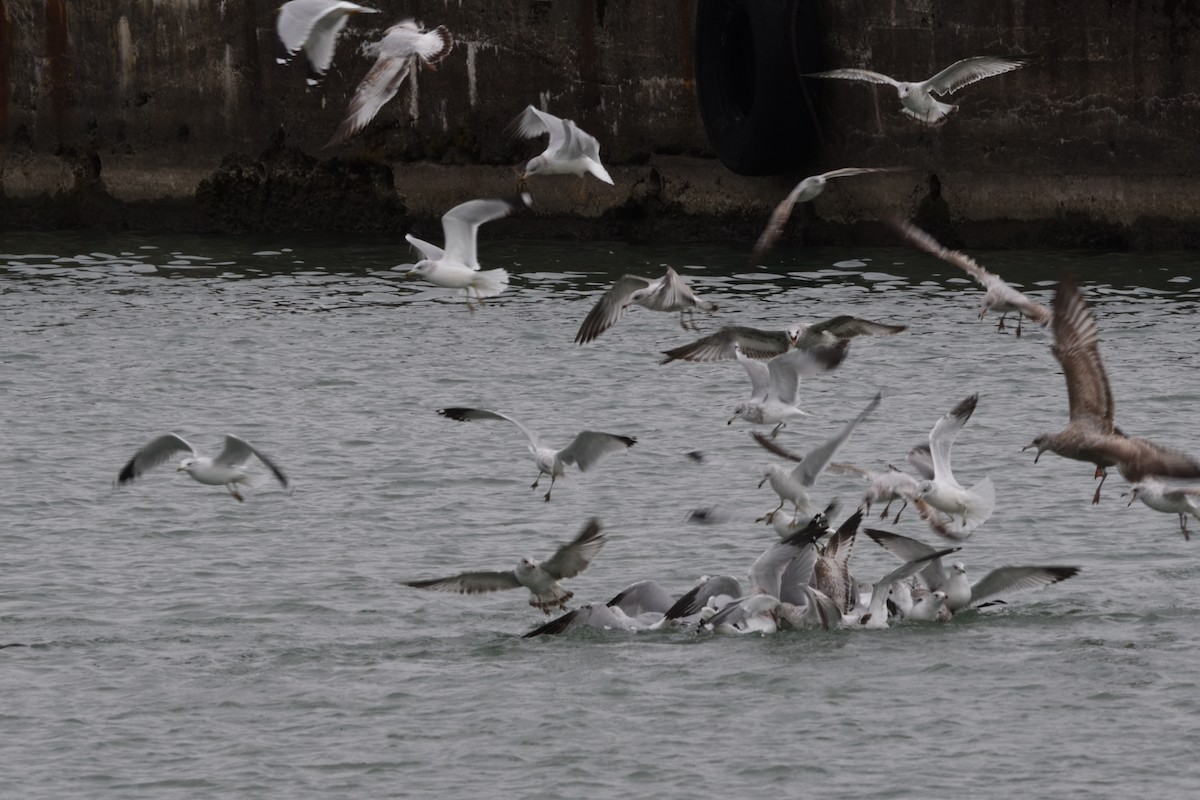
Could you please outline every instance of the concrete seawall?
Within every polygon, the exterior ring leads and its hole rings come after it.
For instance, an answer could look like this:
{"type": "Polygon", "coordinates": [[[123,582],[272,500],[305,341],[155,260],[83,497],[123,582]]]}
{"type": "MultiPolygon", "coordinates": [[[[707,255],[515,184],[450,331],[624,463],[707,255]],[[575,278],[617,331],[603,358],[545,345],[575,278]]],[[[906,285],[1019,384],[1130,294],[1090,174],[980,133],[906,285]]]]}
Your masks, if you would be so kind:
{"type": "Polygon", "coordinates": [[[785,175],[737,176],[718,160],[703,126],[695,84],[697,16],[714,5],[703,0],[462,0],[458,2],[375,1],[380,15],[355,17],[340,39],[333,68],[320,86],[306,87],[303,58],[276,65],[275,2],[196,0],[0,0],[0,228],[95,226],[200,230],[291,229],[402,231],[470,197],[513,192],[516,168],[541,148],[503,135],[504,129],[529,102],[574,120],[599,138],[616,186],[562,177],[531,180],[536,212],[503,227],[512,236],[754,238],[775,203],[805,174],[841,166],[905,166],[912,171],[838,181],[789,225],[788,238],[813,242],[896,241],[875,219],[889,214],[923,215],[948,238],[977,246],[1084,245],[1149,248],[1198,246],[1200,91],[1200,2],[1136,4],[1092,0],[1055,4],[1014,0],[969,5],[925,0],[798,0],[820,46],[801,55],[824,68],[859,66],[907,79],[925,78],[965,55],[1030,54],[1027,68],[968,86],[951,99],[961,107],[944,126],[930,130],[903,116],[890,87],[809,79],[802,82],[815,139],[785,175]],[[359,48],[405,15],[452,30],[456,49],[436,70],[421,70],[361,134],[340,147],[322,150],[371,60],[359,48]]]}

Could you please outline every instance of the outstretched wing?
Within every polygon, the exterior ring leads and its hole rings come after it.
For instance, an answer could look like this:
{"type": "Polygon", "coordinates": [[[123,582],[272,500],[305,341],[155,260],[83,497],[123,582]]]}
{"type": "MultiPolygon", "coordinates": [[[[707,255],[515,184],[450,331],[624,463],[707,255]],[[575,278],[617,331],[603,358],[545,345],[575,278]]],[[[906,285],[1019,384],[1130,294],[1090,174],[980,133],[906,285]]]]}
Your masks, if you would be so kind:
{"type": "Polygon", "coordinates": [[[739,345],[744,356],[754,359],[767,359],[785,352],[789,349],[789,340],[785,331],[764,331],[750,327],[728,326],[693,342],[664,352],[666,356],[659,364],[665,364],[675,360],[685,360],[695,362],[713,362],[735,358],[734,345],[739,345]]]}
{"type": "Polygon", "coordinates": [[[664,613],[674,604],[675,600],[660,584],[652,580],[644,580],[635,583],[624,589],[606,603],[608,607],[619,607],[627,616],[636,617],[644,613],[664,613]]]}
{"type": "Polygon", "coordinates": [[[382,54],[358,86],[354,95],[348,105],[346,117],[323,148],[329,148],[342,143],[365,128],[383,106],[394,97],[410,72],[415,56],[410,51],[403,54],[382,54]]]}
{"type": "Polygon", "coordinates": [[[1027,64],[1029,60],[1022,58],[1005,58],[986,56],[980,56],[963,59],[942,70],[924,82],[925,87],[930,91],[939,94],[953,93],[960,88],[988,77],[999,75],[1019,68],[1027,64]]]}
{"type": "Polygon", "coordinates": [[[549,134],[549,141],[547,150],[553,152],[562,148],[567,141],[568,136],[564,119],[560,118],[529,105],[523,111],[512,124],[512,129],[518,137],[525,138],[535,138],[543,134],[549,134]]]}
{"type": "Polygon", "coordinates": [[[576,344],[584,344],[593,340],[617,322],[631,303],[630,299],[634,292],[648,288],[653,282],[649,279],[631,275],[625,275],[616,282],[600,299],[585,318],[574,340],[576,344]]]}
{"type": "Polygon", "coordinates": [[[825,468],[837,450],[842,446],[856,426],[865,420],[877,407],[881,401],[883,394],[877,393],[870,403],[858,416],[847,423],[833,436],[807,453],[799,464],[792,471],[793,476],[804,486],[813,486],[818,476],[825,468]]]}
{"type": "Polygon", "coordinates": [[[1071,422],[1090,418],[1105,433],[1112,433],[1115,405],[1110,384],[1100,356],[1098,329],[1093,315],[1078,285],[1070,275],[1064,272],[1054,297],[1052,328],[1055,340],[1052,351],[1062,367],[1067,385],[1071,422]]]}
{"type": "Polygon", "coordinates": [[[533,447],[540,447],[540,440],[537,434],[512,417],[496,412],[484,409],[461,407],[452,407],[443,409],[439,409],[437,413],[450,419],[458,421],[491,420],[501,420],[509,422],[518,428],[527,438],[533,447]]]}
{"type": "Polygon", "coordinates": [[[471,571],[444,578],[412,581],[405,583],[410,587],[466,594],[477,594],[510,589],[519,588],[521,584],[513,571],[471,571]]]}
{"type": "Polygon", "coordinates": [[[1008,566],[993,570],[972,586],[970,604],[977,605],[987,601],[1019,592],[1050,585],[1072,577],[1080,572],[1079,567],[1043,566],[1008,566]]]}
{"type": "Polygon", "coordinates": [[[818,347],[807,350],[793,350],[770,359],[767,363],[770,376],[770,389],[778,400],[788,405],[795,404],[800,378],[824,373],[832,370],[839,366],[848,351],[848,341],[843,340],[832,346],[818,347]]]}
{"type": "Polygon", "coordinates": [[[577,463],[581,471],[586,471],[603,457],[608,454],[622,451],[634,445],[638,439],[634,437],[620,436],[602,432],[584,430],[579,433],[569,445],[558,453],[559,458],[566,464],[577,463]]]}
{"type": "MultiPolygon", "coordinates": [[[[876,543],[903,562],[908,562],[936,553],[936,549],[915,539],[887,531],[876,529],[865,529],[865,533],[876,543]]],[[[924,585],[932,590],[936,590],[944,586],[948,578],[940,559],[933,559],[918,573],[924,585]]]]}
{"type": "Polygon", "coordinates": [[[575,539],[559,548],[551,558],[540,564],[541,568],[555,579],[571,578],[585,570],[607,541],[603,534],[599,518],[590,518],[575,539]]]}
{"type": "Polygon", "coordinates": [[[953,444],[958,433],[970,418],[977,404],[978,394],[973,394],[962,401],[938,420],[930,432],[929,441],[936,479],[955,485],[951,464],[951,453],[953,444]]]}
{"type": "Polygon", "coordinates": [[[481,224],[507,216],[515,210],[532,205],[532,197],[526,192],[517,197],[510,199],[478,199],[465,202],[454,207],[443,215],[442,222],[446,257],[477,270],[481,269],[477,259],[477,230],[481,224]]]}
{"type": "Polygon", "coordinates": [[[899,83],[894,79],[888,76],[868,70],[856,68],[846,68],[808,74],[803,77],[830,78],[860,81],[884,85],[889,85],[899,89],[899,83]]]}
{"type": "Polygon", "coordinates": [[[238,466],[244,464],[252,455],[260,460],[272,473],[282,486],[287,488],[289,484],[287,477],[279,467],[268,457],[237,436],[226,434],[224,448],[213,460],[213,464],[227,466],[238,466]]]}
{"type": "Polygon", "coordinates": [[[849,315],[839,315],[824,321],[810,325],[805,333],[816,334],[827,333],[840,339],[846,339],[869,335],[893,335],[906,330],[908,326],[886,324],[863,319],[849,315]]]}
{"type": "Polygon", "coordinates": [[[180,452],[188,452],[196,456],[196,451],[187,441],[170,432],[152,440],[137,451],[121,470],[117,480],[118,484],[125,484],[140,476],[145,471],[161,464],[180,452]]]}

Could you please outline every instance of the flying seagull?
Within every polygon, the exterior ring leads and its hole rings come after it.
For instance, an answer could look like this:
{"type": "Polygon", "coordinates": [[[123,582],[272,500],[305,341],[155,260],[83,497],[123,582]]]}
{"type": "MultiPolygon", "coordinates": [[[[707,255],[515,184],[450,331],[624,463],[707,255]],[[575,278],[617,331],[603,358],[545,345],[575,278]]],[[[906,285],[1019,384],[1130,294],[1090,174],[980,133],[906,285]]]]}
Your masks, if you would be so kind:
{"type": "Polygon", "coordinates": [[[301,49],[305,50],[310,67],[307,81],[309,85],[315,85],[331,65],[338,36],[346,24],[351,14],[368,14],[381,13],[377,10],[341,0],[291,0],[280,7],[276,25],[277,33],[285,54],[277,58],[277,63],[284,64],[301,49]]]}
{"type": "Polygon", "coordinates": [[[754,263],[760,263],[762,259],[778,240],[794,208],[798,204],[813,200],[822,193],[827,182],[832,179],[870,173],[899,171],[899,168],[841,168],[802,179],[773,211],[766,227],[755,243],[751,258],[754,263]]]}
{"type": "Polygon", "coordinates": [[[626,275],[619,279],[600,299],[585,318],[575,338],[575,344],[584,344],[593,340],[620,320],[631,305],[636,304],[654,311],[669,312],[680,312],[680,327],[697,329],[691,318],[695,308],[711,313],[717,311],[718,305],[698,298],[674,269],[668,267],[663,277],[654,280],[632,275],[626,275]]]}
{"type": "Polygon", "coordinates": [[[445,249],[406,233],[406,240],[422,254],[423,258],[414,265],[402,265],[396,269],[407,267],[406,277],[424,279],[438,286],[463,290],[469,302],[471,298],[480,299],[499,295],[508,285],[508,272],[503,269],[482,270],[477,258],[477,232],[481,224],[507,216],[515,210],[533,205],[529,193],[523,193],[516,199],[475,199],[455,206],[442,216],[445,249]]]}
{"type": "Polygon", "coordinates": [[[986,290],[979,313],[981,321],[990,309],[999,312],[1000,316],[997,330],[1003,332],[1005,316],[1010,313],[1017,314],[1016,336],[1021,336],[1021,319],[1026,316],[1043,327],[1049,325],[1053,315],[1049,308],[1030,299],[997,276],[989,272],[964,253],[947,249],[926,232],[909,222],[901,220],[892,222],[898,232],[912,245],[963,270],[986,290]]]}
{"type": "Polygon", "coordinates": [[[789,421],[811,415],[797,407],[797,397],[801,377],[819,374],[835,369],[845,357],[848,343],[844,341],[833,347],[819,347],[808,351],[793,350],[777,356],[764,363],[746,358],[738,345],[734,345],[735,355],[751,379],[751,395],[749,400],[737,406],[727,424],[741,418],[753,424],[775,425],[772,437],[789,421]]]}
{"type": "Polygon", "coordinates": [[[534,175],[567,174],[582,176],[590,173],[603,182],[612,185],[613,181],[600,161],[599,144],[594,137],[580,129],[573,121],[562,119],[529,105],[513,122],[517,135],[523,138],[535,138],[549,133],[549,141],[546,151],[528,161],[522,180],[534,175]]]}
{"type": "Polygon", "coordinates": [[[954,478],[951,467],[951,450],[958,433],[970,418],[977,404],[978,394],[973,394],[959,403],[939,420],[930,431],[929,440],[934,472],[933,478],[920,481],[917,488],[917,495],[931,506],[961,521],[961,526],[954,534],[947,530],[939,531],[951,538],[968,534],[988,519],[993,511],[995,502],[993,484],[988,476],[969,489],[964,489],[954,478]]]}
{"type": "Polygon", "coordinates": [[[549,502],[555,480],[564,475],[566,465],[577,464],[581,471],[586,471],[603,457],[611,453],[622,451],[636,444],[637,438],[587,430],[578,433],[568,446],[560,450],[543,445],[539,436],[514,418],[497,412],[475,408],[456,407],[438,410],[439,414],[457,421],[488,420],[504,420],[516,426],[528,439],[528,449],[540,472],[530,489],[537,489],[542,475],[549,475],[551,479],[550,486],[544,497],[549,502]]]}
{"type": "Polygon", "coordinates": [[[514,569],[506,571],[469,571],[445,578],[405,582],[410,587],[468,594],[476,594],[525,587],[531,592],[529,604],[549,615],[553,608],[563,609],[574,593],[561,587],[557,581],[576,576],[585,570],[606,542],[599,519],[591,518],[585,525],[577,537],[569,543],[559,547],[552,557],[543,562],[523,557],[514,569]]]}
{"type": "Polygon", "coordinates": [[[735,359],[734,345],[739,346],[744,356],[758,360],[768,359],[792,349],[808,350],[820,346],[833,346],[839,342],[860,336],[877,335],[893,335],[906,330],[906,326],[881,323],[846,315],[841,315],[816,323],[797,323],[781,331],[765,331],[749,327],[728,326],[691,343],[663,352],[666,357],[659,364],[666,364],[676,360],[699,362],[712,362],[735,359]]]}
{"type": "Polygon", "coordinates": [[[376,62],[360,83],[348,106],[347,116],[324,147],[329,148],[342,143],[365,128],[383,106],[394,97],[412,70],[420,63],[431,68],[450,53],[453,47],[452,37],[443,25],[429,31],[422,29],[419,23],[409,19],[396,24],[387,29],[383,38],[367,48],[366,55],[376,57],[376,62]]]}
{"type": "Polygon", "coordinates": [[[1127,436],[1114,425],[1115,403],[1109,381],[1100,356],[1098,327],[1078,285],[1069,274],[1064,273],[1054,296],[1052,329],[1054,334],[1053,354],[1060,363],[1067,384],[1069,407],[1069,425],[1061,432],[1040,434],[1025,449],[1036,448],[1035,463],[1047,449],[1063,457],[1094,464],[1096,468],[1095,476],[1101,480],[1091,501],[1098,504],[1108,467],[1116,466],[1123,477],[1132,484],[1150,477],[1200,478],[1200,464],[1183,454],[1144,439],[1127,436]]]}
{"type": "Polygon", "coordinates": [[[1027,59],[1019,57],[1002,57],[978,56],[960,60],[925,81],[915,82],[902,82],[885,75],[864,69],[853,68],[811,73],[806,77],[845,79],[893,86],[898,93],[905,114],[927,125],[935,125],[944,121],[957,106],[941,102],[933,98],[931,92],[940,95],[951,94],[963,87],[988,77],[999,75],[1020,68],[1028,63],[1027,59]]]}
{"type": "Polygon", "coordinates": [[[214,458],[201,456],[197,450],[184,439],[172,432],[153,439],[134,454],[118,475],[117,483],[122,486],[141,476],[145,471],[161,464],[181,452],[190,453],[189,457],[182,459],[176,471],[186,472],[197,482],[208,485],[224,485],[233,497],[240,502],[245,501],[236,484],[253,485],[253,477],[245,471],[244,466],[251,456],[258,458],[270,471],[285,489],[289,487],[289,481],[281,469],[265,455],[237,436],[226,434],[223,450],[214,458]]]}

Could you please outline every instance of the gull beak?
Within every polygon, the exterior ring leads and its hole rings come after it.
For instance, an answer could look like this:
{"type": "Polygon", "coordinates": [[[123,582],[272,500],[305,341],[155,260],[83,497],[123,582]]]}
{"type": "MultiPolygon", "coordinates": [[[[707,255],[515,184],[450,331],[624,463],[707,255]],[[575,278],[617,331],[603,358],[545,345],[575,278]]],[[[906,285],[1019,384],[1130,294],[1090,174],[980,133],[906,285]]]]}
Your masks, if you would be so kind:
{"type": "Polygon", "coordinates": [[[736,415],[735,416],[730,418],[727,422],[727,425],[732,425],[733,421],[737,418],[736,415]]]}
{"type": "Polygon", "coordinates": [[[413,269],[406,272],[404,274],[405,279],[413,279],[417,270],[413,269]]]}
{"type": "Polygon", "coordinates": [[[1137,498],[1136,493],[1130,492],[1128,493],[1122,493],[1121,497],[1123,497],[1128,495],[1132,497],[1126,507],[1130,507],[1137,498]]]}
{"type": "Polygon", "coordinates": [[[185,472],[186,470],[184,467],[180,466],[181,467],[177,467],[177,472],[185,472]]]}
{"type": "Polygon", "coordinates": [[[767,482],[768,478],[769,477],[764,477],[759,483],[757,487],[761,489],[763,485],[767,482]]]}

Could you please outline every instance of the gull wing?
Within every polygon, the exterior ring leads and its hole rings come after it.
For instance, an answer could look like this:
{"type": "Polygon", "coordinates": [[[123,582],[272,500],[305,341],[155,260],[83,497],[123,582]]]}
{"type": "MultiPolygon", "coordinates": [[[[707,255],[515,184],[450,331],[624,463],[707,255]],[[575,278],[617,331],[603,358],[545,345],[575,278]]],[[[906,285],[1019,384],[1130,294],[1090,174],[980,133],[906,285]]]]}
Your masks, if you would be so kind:
{"type": "Polygon", "coordinates": [[[878,393],[858,416],[847,423],[832,437],[806,454],[801,462],[792,470],[792,474],[803,486],[811,487],[832,458],[835,452],[842,446],[856,426],[858,425],[877,408],[882,398],[882,394],[878,393]]]}
{"type": "Polygon", "coordinates": [[[561,149],[567,141],[566,121],[560,118],[529,105],[512,123],[516,135],[522,138],[535,138],[543,134],[549,134],[549,141],[547,150],[552,152],[561,149]]]}
{"type": "Polygon", "coordinates": [[[840,339],[847,339],[859,336],[872,335],[893,335],[906,330],[908,326],[886,324],[863,319],[848,315],[840,315],[809,326],[807,333],[815,334],[828,333],[840,339]]]}
{"type": "Polygon", "coordinates": [[[268,457],[237,436],[226,434],[223,450],[212,460],[215,465],[230,466],[238,466],[244,464],[248,459],[252,455],[259,459],[272,473],[282,486],[287,488],[289,484],[287,477],[279,467],[268,457]]]}
{"type": "Polygon", "coordinates": [[[807,178],[796,186],[773,210],[764,229],[754,244],[751,255],[752,263],[760,263],[767,253],[777,242],[801,194],[806,187],[806,182],[811,179],[807,178]]]}
{"type": "MultiPolygon", "coordinates": [[[[936,552],[934,548],[915,539],[887,531],[876,529],[864,529],[865,533],[874,541],[894,556],[905,562],[924,557],[936,552]]],[[[929,562],[918,574],[924,585],[934,591],[940,588],[949,580],[940,557],[929,562]]]]}
{"type": "Polygon", "coordinates": [[[993,570],[972,586],[970,605],[976,605],[994,599],[1027,590],[1047,586],[1072,577],[1080,572],[1079,567],[1045,566],[1008,566],[993,570]]]}
{"type": "Polygon", "coordinates": [[[953,93],[960,88],[988,77],[999,75],[1019,68],[1027,64],[1028,60],[1023,58],[980,56],[966,58],[956,62],[923,82],[925,88],[932,92],[939,94],[953,93]]]}
{"type": "Polygon", "coordinates": [[[476,594],[518,588],[522,585],[517,578],[515,572],[511,571],[471,571],[444,578],[411,581],[404,584],[411,587],[466,594],[476,594]]]}
{"type": "Polygon", "coordinates": [[[933,560],[958,551],[960,547],[953,547],[936,551],[910,560],[886,575],[874,584],[867,617],[886,613],[885,606],[889,587],[894,583],[905,579],[920,572],[927,564],[933,560]]]}
{"type": "Polygon", "coordinates": [[[655,282],[639,276],[626,275],[621,278],[606,292],[602,296],[585,318],[574,340],[576,344],[584,344],[593,340],[620,320],[631,303],[631,297],[635,292],[649,288],[655,282]]]}
{"type": "Polygon", "coordinates": [[[598,140],[592,135],[584,131],[571,121],[567,121],[567,125],[571,130],[573,145],[579,150],[580,154],[598,163],[600,162],[600,146],[598,140]]]}
{"type": "Polygon", "coordinates": [[[852,80],[892,86],[899,89],[899,83],[891,77],[872,71],[856,68],[844,68],[834,70],[808,74],[804,77],[828,78],[852,80]]]}
{"type": "Polygon", "coordinates": [[[304,48],[312,72],[307,80],[310,85],[315,85],[320,77],[326,73],[331,65],[338,36],[349,20],[348,13],[332,13],[338,10],[334,9],[316,20],[305,43],[304,48]]]}
{"type": "Polygon", "coordinates": [[[446,257],[479,271],[476,245],[477,231],[480,225],[506,216],[522,206],[529,207],[532,203],[532,197],[527,193],[522,193],[519,198],[507,199],[478,199],[465,202],[454,207],[445,213],[442,218],[446,257]]]}
{"type": "Polygon", "coordinates": [[[675,599],[659,584],[652,580],[644,580],[635,583],[624,589],[606,603],[608,607],[619,607],[627,616],[636,617],[644,613],[656,613],[663,614],[675,603],[675,599]]]}
{"type": "Polygon", "coordinates": [[[442,259],[445,255],[445,251],[439,247],[409,234],[406,234],[405,239],[421,254],[424,259],[435,261],[442,259]]]}
{"type": "Polygon", "coordinates": [[[951,467],[951,450],[956,437],[975,409],[979,394],[973,394],[962,401],[935,423],[929,437],[930,449],[936,479],[956,486],[951,467]]]}
{"type": "Polygon", "coordinates": [[[735,356],[747,373],[751,381],[751,389],[750,402],[760,402],[766,400],[772,379],[769,365],[747,358],[743,355],[739,346],[735,344],[734,348],[735,356]]]}
{"type": "Polygon", "coordinates": [[[667,267],[663,277],[652,282],[645,292],[638,297],[637,303],[648,309],[658,311],[672,311],[684,306],[694,304],[695,296],[681,276],[672,267],[667,267]]]}
{"type": "Polygon", "coordinates": [[[745,357],[762,360],[787,352],[790,343],[785,331],[765,331],[749,327],[727,326],[714,333],[688,344],[663,352],[666,357],[659,364],[665,364],[675,360],[683,360],[695,362],[713,362],[735,358],[734,345],[738,345],[745,357]]]}
{"type": "Polygon", "coordinates": [[[606,605],[597,603],[590,603],[571,611],[522,635],[522,638],[533,638],[545,635],[558,635],[583,627],[601,630],[627,630],[628,622],[623,620],[606,605]]]}
{"type": "Polygon", "coordinates": [[[1071,423],[1085,419],[1096,423],[1104,433],[1112,433],[1115,405],[1111,388],[1099,351],[1098,327],[1079,286],[1069,274],[1064,272],[1052,302],[1054,343],[1052,351],[1063,370],[1067,385],[1071,423]]]}
{"type": "Polygon", "coordinates": [[[559,548],[553,556],[540,564],[541,568],[555,579],[574,577],[585,570],[607,541],[603,534],[599,518],[590,518],[575,539],[559,548]]]}
{"type": "Polygon", "coordinates": [[[394,97],[408,75],[415,59],[414,53],[410,49],[402,54],[392,53],[382,54],[360,83],[348,105],[346,117],[323,147],[329,148],[342,143],[365,128],[383,106],[394,97]]]}
{"type": "Polygon", "coordinates": [[[935,471],[931,449],[929,444],[923,443],[911,448],[906,455],[906,460],[921,476],[924,480],[933,480],[935,476],[935,471]]]}
{"type": "Polygon", "coordinates": [[[694,587],[677,600],[665,613],[665,619],[672,620],[691,616],[700,612],[712,598],[724,595],[732,598],[741,597],[742,591],[739,581],[731,576],[706,576],[694,587]]]}
{"type": "Polygon", "coordinates": [[[802,557],[805,550],[813,550],[812,556],[803,583],[807,584],[817,554],[811,545],[825,533],[825,527],[815,522],[810,522],[806,527],[769,547],[757,558],[751,567],[749,573],[751,592],[779,596],[782,576],[793,560],[802,557]]]}
{"type": "Polygon", "coordinates": [[[189,452],[194,457],[198,456],[197,451],[185,440],[173,433],[168,433],[155,438],[138,450],[119,472],[117,483],[122,484],[128,483],[138,477],[147,470],[159,465],[168,460],[174,455],[181,452],[189,452]]]}
{"type": "Polygon", "coordinates": [[[848,342],[843,340],[832,346],[812,348],[808,350],[793,350],[770,359],[767,363],[770,379],[770,390],[782,403],[795,404],[801,376],[811,376],[831,371],[840,365],[847,352],[848,342]]]}
{"type": "Polygon", "coordinates": [[[483,409],[460,407],[453,407],[444,409],[439,409],[437,413],[450,419],[458,421],[489,420],[501,420],[509,422],[518,428],[527,438],[531,446],[536,448],[541,446],[539,436],[512,417],[496,412],[483,409]]]}
{"type": "Polygon", "coordinates": [[[576,435],[571,444],[558,452],[558,457],[566,464],[577,463],[581,471],[586,471],[603,457],[608,454],[622,451],[636,444],[637,438],[585,430],[576,435]]]}
{"type": "Polygon", "coordinates": [[[331,14],[339,12],[343,20],[350,12],[366,13],[379,13],[377,10],[349,3],[332,3],[327,0],[291,0],[280,7],[276,27],[279,40],[290,57],[303,47],[313,34],[316,25],[331,14]]]}

